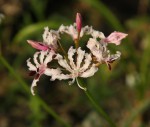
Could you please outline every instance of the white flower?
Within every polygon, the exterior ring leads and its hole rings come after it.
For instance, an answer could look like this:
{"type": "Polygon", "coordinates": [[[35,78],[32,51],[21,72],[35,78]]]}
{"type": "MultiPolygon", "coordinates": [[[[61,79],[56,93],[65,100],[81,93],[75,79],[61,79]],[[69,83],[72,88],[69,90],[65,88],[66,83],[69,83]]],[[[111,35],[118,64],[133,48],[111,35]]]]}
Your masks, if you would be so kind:
{"type": "MultiPolygon", "coordinates": [[[[34,92],[33,87],[37,85],[37,81],[38,82],[40,77],[44,74],[48,76],[53,76],[53,75],[56,76],[58,74],[60,74],[60,70],[58,69],[51,69],[47,67],[47,64],[52,61],[54,53],[52,52],[44,51],[40,51],[42,52],[37,52],[34,54],[33,61],[35,64],[34,66],[30,61],[31,58],[30,57],[27,61],[27,66],[28,66],[30,71],[30,75],[35,75],[35,77],[32,83],[31,88],[31,92],[34,96],[35,95],[34,92]]],[[[53,77],[52,78],[51,80],[53,80],[53,77]]]]}
{"type": "Polygon", "coordinates": [[[108,66],[110,70],[111,68],[110,63],[111,63],[120,57],[121,53],[118,51],[117,50],[116,54],[111,55],[109,50],[107,48],[107,43],[106,43],[102,40],[98,42],[96,39],[90,38],[87,44],[87,46],[95,57],[96,57],[96,61],[100,63],[106,63],[108,66]]]}
{"type": "Polygon", "coordinates": [[[48,27],[43,28],[45,29],[44,33],[43,34],[43,42],[40,42],[31,40],[27,40],[27,41],[33,48],[44,51],[49,50],[54,51],[55,52],[58,47],[57,42],[60,38],[59,33],[58,31],[50,30],[50,32],[48,27]]]}
{"type": "MultiPolygon", "coordinates": [[[[78,35],[78,31],[76,29],[76,24],[74,23],[73,25],[67,26],[61,25],[59,29],[59,32],[62,33],[66,33],[70,35],[71,35],[74,40],[77,39],[78,35]]],[[[81,34],[80,35],[81,37],[81,34]]]]}
{"type": "MultiPolygon", "coordinates": [[[[68,51],[68,58],[67,60],[63,58],[64,57],[59,54],[56,54],[58,55],[54,58],[57,59],[60,66],[68,72],[70,73],[68,74],[63,74],[64,78],[66,75],[66,79],[69,78],[73,79],[69,84],[75,83],[74,82],[76,79],[78,86],[82,89],[86,90],[86,88],[81,87],[77,80],[77,77],[81,77],[86,78],[94,75],[94,73],[99,69],[95,66],[96,65],[92,63],[92,59],[91,54],[85,53],[85,51],[81,50],[80,46],[77,50],[75,49],[72,48],[74,47],[70,47],[70,49],[68,51]]],[[[58,80],[61,76],[58,76],[60,77],[57,77],[58,80]]]]}
{"type": "Polygon", "coordinates": [[[52,30],[50,30],[50,32],[48,27],[43,28],[45,29],[43,36],[43,43],[47,45],[52,46],[56,49],[58,47],[57,44],[58,39],[60,39],[60,37],[58,31],[52,30]]]}
{"type": "MultiPolygon", "coordinates": [[[[82,26],[80,33],[80,37],[82,37],[84,35],[90,35],[94,38],[101,38],[101,39],[105,38],[104,34],[101,32],[95,30],[91,27],[87,26],[83,27],[82,26]]],[[[78,30],[76,28],[76,23],[72,24],[74,25],[67,26],[61,25],[58,31],[63,34],[64,33],[66,33],[70,35],[73,39],[74,40],[78,38],[78,30]]]]}
{"type": "Polygon", "coordinates": [[[95,39],[97,38],[104,39],[105,37],[103,33],[96,30],[94,30],[91,32],[91,36],[95,39]]]}

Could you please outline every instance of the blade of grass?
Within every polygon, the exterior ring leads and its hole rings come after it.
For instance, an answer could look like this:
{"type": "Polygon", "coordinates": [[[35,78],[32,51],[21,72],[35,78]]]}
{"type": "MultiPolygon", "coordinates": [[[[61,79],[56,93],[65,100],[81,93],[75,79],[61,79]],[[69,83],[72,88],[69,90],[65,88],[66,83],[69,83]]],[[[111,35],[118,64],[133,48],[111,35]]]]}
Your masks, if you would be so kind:
{"type": "MultiPolygon", "coordinates": [[[[17,81],[21,84],[23,88],[27,93],[27,94],[30,98],[32,96],[30,92],[30,89],[26,83],[20,76],[19,74],[16,74],[16,72],[11,66],[0,53],[0,61],[8,70],[17,81]]],[[[54,118],[61,124],[65,127],[70,127],[70,125],[64,122],[59,116],[60,115],[58,115],[44,102],[40,97],[36,96],[34,97],[40,102],[42,107],[52,116],[54,117],[52,118],[54,118]]]]}
{"type": "Polygon", "coordinates": [[[138,107],[134,107],[134,110],[133,108],[130,112],[129,110],[130,114],[129,116],[123,123],[123,127],[131,127],[131,125],[135,118],[140,114],[149,106],[150,106],[150,99],[146,99],[142,101],[141,102],[141,103],[136,106],[138,107]]]}
{"type": "Polygon", "coordinates": [[[150,47],[150,42],[149,44],[150,40],[150,37],[149,32],[148,30],[146,35],[145,35],[143,43],[146,45],[144,47],[146,48],[143,50],[143,54],[140,56],[142,56],[140,66],[140,73],[141,77],[140,75],[141,79],[141,82],[142,80],[141,84],[143,88],[144,92],[143,90],[143,95],[145,92],[145,89],[146,91],[148,86],[149,88],[149,84],[148,79],[149,81],[148,77],[149,73],[148,75],[149,72],[148,67],[150,63],[149,61],[150,47]]]}
{"type": "Polygon", "coordinates": [[[13,44],[15,44],[21,42],[26,39],[28,39],[26,38],[32,35],[36,35],[34,34],[36,33],[43,30],[44,28],[44,27],[48,26],[52,28],[56,28],[61,24],[59,22],[53,21],[48,21],[44,22],[41,22],[29,25],[20,30],[15,36],[13,40],[13,44]]]}
{"type": "MultiPolygon", "coordinates": [[[[90,102],[94,107],[97,112],[98,113],[108,122],[111,127],[116,127],[115,123],[112,121],[112,120],[102,108],[93,97],[89,91],[87,90],[83,90],[85,94],[88,98],[90,102]]],[[[78,79],[75,80],[77,80],[77,84],[78,83],[82,86],[84,86],[82,82],[78,79]]]]}

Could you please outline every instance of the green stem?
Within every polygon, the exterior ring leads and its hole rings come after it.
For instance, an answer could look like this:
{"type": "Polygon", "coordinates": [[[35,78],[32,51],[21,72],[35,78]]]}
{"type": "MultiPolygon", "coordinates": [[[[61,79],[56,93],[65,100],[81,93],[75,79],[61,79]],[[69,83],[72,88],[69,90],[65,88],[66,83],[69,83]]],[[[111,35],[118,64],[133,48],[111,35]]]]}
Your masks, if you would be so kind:
{"type": "MultiPolygon", "coordinates": [[[[103,117],[104,117],[105,120],[109,123],[111,127],[116,127],[115,123],[112,121],[112,120],[105,112],[96,101],[92,96],[88,90],[86,88],[84,91],[86,95],[90,101],[91,103],[99,114],[103,117]]],[[[84,86],[80,80],[78,78],[77,80],[79,82],[76,82],[81,84],[79,85],[83,87],[84,86]]]]}
{"type": "Polygon", "coordinates": [[[92,96],[88,90],[86,90],[85,93],[88,98],[95,108],[100,115],[104,117],[106,121],[110,124],[111,127],[116,127],[115,123],[111,120],[111,119],[100,106],[95,100],[92,96]]]}
{"type": "Polygon", "coordinates": [[[85,93],[88,98],[95,108],[100,115],[104,117],[106,121],[110,124],[111,127],[116,127],[115,123],[111,120],[111,119],[100,106],[95,100],[92,96],[88,90],[86,90],[85,93]]]}
{"type": "Polygon", "coordinates": [[[67,54],[60,42],[58,39],[58,44],[61,50],[66,57],[67,55],[67,54]]]}
{"type": "Polygon", "coordinates": [[[74,41],[76,50],[77,50],[79,46],[78,43],[78,39],[75,39],[74,41]]]}
{"type": "Polygon", "coordinates": [[[79,45],[80,36],[80,32],[78,32],[77,39],[74,40],[76,51],[78,49],[79,45]]]}
{"type": "MultiPolygon", "coordinates": [[[[92,96],[88,90],[84,90],[85,93],[88,98],[94,107],[100,115],[104,117],[106,121],[110,124],[111,127],[116,127],[115,123],[111,120],[111,119],[100,106],[95,100],[92,96]]],[[[81,82],[80,81],[80,85],[83,86],[81,82]]]]}
{"type": "MultiPolygon", "coordinates": [[[[16,74],[16,72],[11,66],[5,59],[6,58],[2,58],[4,57],[0,54],[0,61],[9,71],[12,75],[22,86],[25,90],[29,96],[30,98],[32,96],[30,92],[30,89],[26,83],[20,76],[19,74],[16,74]]],[[[42,107],[52,116],[61,124],[65,127],[70,127],[70,125],[64,122],[59,116],[60,115],[58,115],[44,102],[40,97],[36,96],[35,96],[39,101],[42,107]]]]}
{"type": "Polygon", "coordinates": [[[66,52],[61,44],[59,40],[58,39],[58,44],[60,48],[60,49],[64,55],[64,58],[68,61],[69,61],[67,56],[68,56],[66,52]]]}

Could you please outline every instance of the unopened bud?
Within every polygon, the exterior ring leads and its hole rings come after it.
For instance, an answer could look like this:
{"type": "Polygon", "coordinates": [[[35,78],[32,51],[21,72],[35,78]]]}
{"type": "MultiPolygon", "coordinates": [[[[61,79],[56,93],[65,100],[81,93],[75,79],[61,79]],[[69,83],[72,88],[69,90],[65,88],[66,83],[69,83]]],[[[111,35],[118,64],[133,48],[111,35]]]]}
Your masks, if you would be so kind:
{"type": "Polygon", "coordinates": [[[78,32],[80,33],[82,26],[82,20],[81,15],[82,14],[78,13],[76,15],[76,27],[78,32]]]}

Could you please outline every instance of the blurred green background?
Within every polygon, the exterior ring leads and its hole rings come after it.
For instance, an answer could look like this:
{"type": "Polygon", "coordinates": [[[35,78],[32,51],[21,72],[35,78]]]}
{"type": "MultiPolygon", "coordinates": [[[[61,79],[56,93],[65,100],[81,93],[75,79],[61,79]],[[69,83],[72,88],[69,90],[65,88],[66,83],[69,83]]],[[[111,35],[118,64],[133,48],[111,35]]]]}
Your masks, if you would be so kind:
{"type": "MultiPolygon", "coordinates": [[[[30,92],[31,83],[33,78],[28,76],[28,69],[26,65],[26,60],[33,55],[36,50],[27,44],[26,40],[28,39],[42,41],[42,36],[45,26],[49,26],[50,29],[58,29],[61,24],[67,25],[72,24],[75,20],[75,16],[77,12],[81,13],[83,20],[83,26],[87,25],[91,26],[95,29],[103,32],[107,36],[114,31],[119,31],[128,33],[128,37],[122,41],[121,46],[111,46],[112,50],[118,50],[122,52],[121,59],[113,64],[112,71],[109,71],[106,65],[102,65],[97,73],[92,77],[82,80],[97,101],[115,122],[118,127],[150,127],[150,46],[150,0],[0,0],[0,13],[4,14],[5,17],[0,25],[0,127],[60,127],[64,126],[81,127],[109,127],[106,121],[95,111],[82,90],[78,88],[76,84],[68,87],[68,82],[58,81],[50,82],[48,77],[42,76],[36,88],[36,96],[32,96],[30,92]],[[54,116],[56,112],[58,116],[54,116]]],[[[67,37],[62,42],[63,46],[69,47],[72,43],[67,37]]]]}

